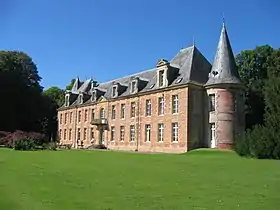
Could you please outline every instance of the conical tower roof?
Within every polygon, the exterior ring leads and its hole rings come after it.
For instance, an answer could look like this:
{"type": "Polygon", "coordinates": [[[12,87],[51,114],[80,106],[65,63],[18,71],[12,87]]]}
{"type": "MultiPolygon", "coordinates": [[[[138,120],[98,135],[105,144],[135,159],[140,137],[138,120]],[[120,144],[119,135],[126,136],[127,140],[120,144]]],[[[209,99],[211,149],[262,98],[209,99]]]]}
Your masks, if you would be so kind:
{"type": "Polygon", "coordinates": [[[213,85],[228,84],[241,84],[241,80],[238,72],[231,46],[227,32],[225,25],[225,23],[223,23],[222,29],[214,61],[212,67],[212,68],[209,74],[209,78],[205,86],[213,85]]]}

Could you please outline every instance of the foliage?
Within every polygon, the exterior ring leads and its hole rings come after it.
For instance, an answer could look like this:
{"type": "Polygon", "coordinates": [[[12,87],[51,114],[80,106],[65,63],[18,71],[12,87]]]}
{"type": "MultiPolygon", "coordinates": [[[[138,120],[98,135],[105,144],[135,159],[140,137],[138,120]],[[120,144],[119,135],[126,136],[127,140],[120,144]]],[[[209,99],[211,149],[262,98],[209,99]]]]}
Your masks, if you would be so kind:
{"type": "Polygon", "coordinates": [[[66,86],[66,90],[71,90],[75,82],[75,79],[72,79],[69,85],[66,86]]]}
{"type": "MultiPolygon", "coordinates": [[[[280,50],[274,50],[267,58],[263,59],[266,60],[266,78],[261,81],[263,87],[262,87],[258,87],[259,89],[259,96],[263,98],[265,108],[264,109],[264,121],[263,125],[258,125],[254,126],[251,130],[247,130],[236,142],[236,152],[241,155],[253,157],[258,158],[265,158],[280,159],[280,50]],[[261,94],[261,88],[263,89],[261,94]]],[[[250,85],[254,86],[253,84],[250,85]]]]}
{"type": "Polygon", "coordinates": [[[0,105],[1,118],[0,123],[0,130],[10,131],[12,132],[17,129],[28,131],[40,131],[41,129],[40,121],[44,115],[42,92],[42,87],[39,85],[41,78],[38,73],[36,65],[28,55],[22,52],[16,51],[0,51],[0,94],[3,100],[3,101],[0,105]]]}
{"type": "Polygon", "coordinates": [[[269,58],[275,50],[269,45],[265,45],[263,46],[259,46],[252,50],[246,50],[242,52],[236,56],[236,61],[242,81],[245,85],[246,89],[246,102],[245,100],[246,106],[246,128],[251,128],[255,125],[260,124],[264,124],[264,111],[265,107],[264,100],[263,88],[267,77],[267,72],[270,65],[269,58]]]}

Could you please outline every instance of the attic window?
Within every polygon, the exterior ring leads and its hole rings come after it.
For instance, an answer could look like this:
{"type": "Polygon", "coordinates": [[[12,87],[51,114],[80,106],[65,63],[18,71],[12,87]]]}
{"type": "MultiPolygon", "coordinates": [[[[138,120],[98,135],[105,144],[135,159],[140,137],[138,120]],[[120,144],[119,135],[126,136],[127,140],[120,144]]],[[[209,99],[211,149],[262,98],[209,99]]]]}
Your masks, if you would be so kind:
{"type": "Polygon", "coordinates": [[[152,84],[150,87],[151,90],[155,85],[156,84],[152,84]]]}
{"type": "Polygon", "coordinates": [[[176,84],[180,83],[182,80],[182,78],[179,78],[176,82],[176,84]]]}
{"type": "Polygon", "coordinates": [[[65,98],[65,106],[68,107],[69,105],[69,100],[70,96],[68,95],[66,95],[65,98]]]}
{"type": "Polygon", "coordinates": [[[134,93],[136,91],[137,87],[137,81],[132,81],[131,84],[131,93],[134,93]]]}
{"type": "Polygon", "coordinates": [[[78,100],[79,100],[79,104],[82,104],[83,102],[83,94],[80,94],[78,100]]]}
{"type": "Polygon", "coordinates": [[[113,86],[112,89],[112,97],[117,97],[117,86],[113,86]]]}
{"type": "Polygon", "coordinates": [[[96,99],[96,91],[92,91],[91,100],[93,103],[96,99]]]}
{"type": "Polygon", "coordinates": [[[162,71],[159,71],[159,87],[162,87],[164,84],[164,70],[160,70],[162,71]]]}

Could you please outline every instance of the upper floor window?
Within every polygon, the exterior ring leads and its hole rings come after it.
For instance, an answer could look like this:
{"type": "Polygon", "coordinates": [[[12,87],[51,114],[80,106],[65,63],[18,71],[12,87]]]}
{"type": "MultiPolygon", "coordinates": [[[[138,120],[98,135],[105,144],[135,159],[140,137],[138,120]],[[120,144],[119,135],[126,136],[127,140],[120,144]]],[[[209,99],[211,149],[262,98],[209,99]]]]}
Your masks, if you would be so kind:
{"type": "Polygon", "coordinates": [[[147,100],[146,101],[146,116],[151,116],[151,100],[149,99],[147,100]]]}
{"type": "Polygon", "coordinates": [[[122,119],[125,118],[125,104],[121,104],[121,117],[122,119]]]}
{"type": "Polygon", "coordinates": [[[117,86],[113,86],[112,89],[112,97],[117,97],[117,86]]]}
{"type": "Polygon", "coordinates": [[[81,115],[82,115],[81,111],[82,110],[78,111],[78,122],[81,122],[81,115]]]}
{"type": "Polygon", "coordinates": [[[85,122],[88,120],[88,110],[86,109],[84,114],[85,122]]]}
{"type": "Polygon", "coordinates": [[[91,115],[91,120],[94,120],[95,118],[95,110],[96,109],[92,108],[91,115]]]}
{"type": "Polygon", "coordinates": [[[179,103],[178,95],[173,95],[172,98],[172,112],[173,114],[178,113],[179,103]]]}
{"type": "Polygon", "coordinates": [[[158,80],[159,87],[162,87],[164,84],[164,70],[160,70],[162,71],[159,71],[159,82],[158,80]]]}
{"type": "Polygon", "coordinates": [[[210,94],[209,97],[209,111],[212,112],[210,111],[215,111],[215,94],[210,94]]]}
{"type": "Polygon", "coordinates": [[[131,93],[135,93],[135,92],[137,89],[137,81],[132,81],[131,84],[131,93]]]}
{"type": "Polygon", "coordinates": [[[72,123],[73,117],[73,112],[70,112],[70,123],[72,123]]]}
{"type": "Polygon", "coordinates": [[[161,96],[158,100],[158,113],[159,115],[163,115],[164,113],[164,98],[162,97],[161,96]]]}
{"type": "Polygon", "coordinates": [[[116,119],[116,106],[114,105],[112,105],[112,110],[111,117],[112,119],[116,119]]]}
{"type": "Polygon", "coordinates": [[[100,118],[103,119],[105,118],[105,109],[103,108],[101,108],[100,113],[100,118]]]}
{"type": "Polygon", "coordinates": [[[65,125],[67,123],[68,113],[65,113],[64,122],[65,125]]]}
{"type": "Polygon", "coordinates": [[[131,118],[135,117],[136,103],[135,102],[131,102],[131,118]]]}

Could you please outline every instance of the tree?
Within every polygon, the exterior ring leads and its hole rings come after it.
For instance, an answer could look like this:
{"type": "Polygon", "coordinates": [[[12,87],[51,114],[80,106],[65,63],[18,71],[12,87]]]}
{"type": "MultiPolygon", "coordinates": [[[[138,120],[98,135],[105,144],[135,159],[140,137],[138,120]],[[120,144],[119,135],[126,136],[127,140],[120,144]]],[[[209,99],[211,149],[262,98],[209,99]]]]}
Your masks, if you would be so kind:
{"type": "Polygon", "coordinates": [[[50,138],[48,139],[56,139],[57,129],[57,122],[58,124],[57,115],[57,109],[63,105],[64,101],[64,91],[60,89],[57,87],[51,87],[45,91],[44,92],[43,94],[45,99],[45,108],[47,111],[44,120],[42,121],[42,125],[44,133],[50,138]]]}
{"type": "Polygon", "coordinates": [[[259,124],[261,125],[264,124],[264,113],[265,107],[263,89],[265,82],[267,78],[267,73],[269,65],[268,60],[274,51],[274,49],[268,45],[260,46],[252,50],[246,50],[242,52],[236,56],[236,60],[240,75],[242,80],[246,87],[246,128],[252,128],[254,125],[259,124]]]}
{"type": "Polygon", "coordinates": [[[1,117],[0,122],[0,130],[11,131],[18,129],[29,131],[40,131],[40,121],[43,117],[44,112],[42,109],[44,102],[42,95],[42,88],[40,84],[41,77],[39,75],[35,64],[29,56],[23,52],[15,51],[0,51],[0,93],[2,100],[0,106],[1,117]]]}

